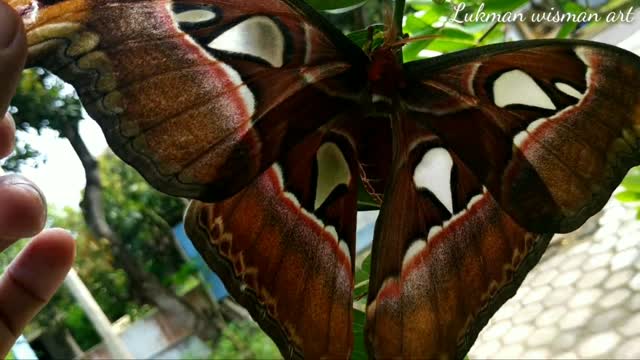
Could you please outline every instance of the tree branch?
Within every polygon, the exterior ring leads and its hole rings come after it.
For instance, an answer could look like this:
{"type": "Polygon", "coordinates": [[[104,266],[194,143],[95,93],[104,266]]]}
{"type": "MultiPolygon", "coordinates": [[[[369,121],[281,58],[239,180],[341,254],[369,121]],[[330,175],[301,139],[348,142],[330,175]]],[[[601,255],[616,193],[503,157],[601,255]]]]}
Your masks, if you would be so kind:
{"type": "Polygon", "coordinates": [[[206,318],[172,291],[163,286],[156,277],[146,272],[138,261],[126,250],[126,245],[116,232],[111,228],[106,219],[101,180],[97,161],[91,154],[79,134],[77,124],[67,123],[62,130],[64,136],[68,139],[79,158],[85,170],[86,184],[84,195],[81,206],[85,220],[90,230],[99,238],[107,239],[111,244],[116,261],[128,275],[133,283],[137,285],[145,301],[156,306],[173,318],[175,322],[186,329],[193,329],[195,333],[204,339],[216,341],[225,325],[219,312],[214,315],[213,322],[206,318]]]}
{"type": "Polygon", "coordinates": [[[403,19],[405,7],[405,0],[395,0],[394,17],[395,26],[399,32],[399,34],[403,34],[402,27],[403,23],[403,19]]]}

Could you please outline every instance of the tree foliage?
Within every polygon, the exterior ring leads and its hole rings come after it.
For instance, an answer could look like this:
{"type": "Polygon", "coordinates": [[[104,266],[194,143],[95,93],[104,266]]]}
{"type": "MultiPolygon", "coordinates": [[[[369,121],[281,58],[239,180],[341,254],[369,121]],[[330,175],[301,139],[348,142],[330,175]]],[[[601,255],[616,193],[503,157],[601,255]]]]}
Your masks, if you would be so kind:
{"type": "Polygon", "coordinates": [[[227,327],[218,343],[212,346],[212,352],[209,359],[277,359],[282,357],[274,342],[252,322],[237,322],[227,327]]]}
{"type": "MultiPolygon", "coordinates": [[[[156,275],[168,286],[176,288],[181,285],[175,280],[183,280],[194,271],[183,262],[172,235],[172,227],[181,220],[185,205],[182,200],[164,195],[152,189],[137,172],[110,153],[101,156],[100,171],[104,176],[104,194],[108,221],[126,242],[127,249],[144,264],[145,270],[156,275]]],[[[147,307],[141,305],[137,292],[136,285],[131,283],[125,272],[119,268],[112,254],[109,241],[102,239],[96,239],[86,225],[82,215],[78,210],[67,208],[62,210],[50,209],[49,213],[51,225],[72,230],[77,240],[77,258],[75,267],[92,294],[110,320],[114,321],[126,314],[134,319],[145,313],[147,307]]],[[[83,349],[87,349],[101,341],[80,308],[74,303],[66,290],[62,290],[37,318],[31,329],[69,329],[83,349]]]]}
{"type": "Polygon", "coordinates": [[[102,175],[105,206],[107,210],[106,214],[108,223],[126,242],[127,249],[144,264],[145,270],[154,274],[165,281],[165,285],[170,285],[167,281],[184,265],[180,254],[176,249],[176,245],[172,230],[175,225],[181,222],[185,210],[186,202],[181,199],[165,195],[155,190],[134,170],[111,153],[107,153],[100,158],[100,171],[102,175]]]}

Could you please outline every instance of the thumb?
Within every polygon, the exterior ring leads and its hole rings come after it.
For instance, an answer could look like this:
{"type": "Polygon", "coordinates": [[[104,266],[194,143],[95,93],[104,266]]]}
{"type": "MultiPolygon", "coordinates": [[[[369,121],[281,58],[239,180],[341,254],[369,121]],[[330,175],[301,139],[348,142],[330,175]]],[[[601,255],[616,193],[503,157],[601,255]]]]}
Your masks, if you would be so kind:
{"type": "Polygon", "coordinates": [[[25,63],[26,55],[26,42],[22,20],[16,12],[7,4],[2,0],[0,0],[0,118],[3,117],[14,94],[20,75],[25,63]]]}

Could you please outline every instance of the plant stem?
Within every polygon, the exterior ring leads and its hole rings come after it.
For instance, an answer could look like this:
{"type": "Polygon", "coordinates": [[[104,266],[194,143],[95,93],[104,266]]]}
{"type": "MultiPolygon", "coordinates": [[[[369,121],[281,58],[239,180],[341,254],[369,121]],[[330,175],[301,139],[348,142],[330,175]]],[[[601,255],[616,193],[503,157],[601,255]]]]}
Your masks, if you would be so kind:
{"type": "Polygon", "coordinates": [[[498,26],[498,22],[494,22],[490,28],[476,41],[476,45],[479,45],[483,40],[487,38],[490,33],[498,26]]]}
{"type": "MultiPolygon", "coordinates": [[[[396,34],[399,38],[394,40],[398,40],[403,38],[404,34],[403,29],[403,19],[405,7],[405,0],[395,0],[394,17],[393,21],[394,21],[397,33],[396,34]]],[[[404,62],[403,55],[403,51],[398,51],[396,56],[398,63],[402,64],[404,62]]]]}
{"type": "Polygon", "coordinates": [[[395,0],[394,17],[395,26],[396,26],[399,33],[399,34],[403,34],[402,29],[403,20],[405,5],[405,0],[395,0]]]}

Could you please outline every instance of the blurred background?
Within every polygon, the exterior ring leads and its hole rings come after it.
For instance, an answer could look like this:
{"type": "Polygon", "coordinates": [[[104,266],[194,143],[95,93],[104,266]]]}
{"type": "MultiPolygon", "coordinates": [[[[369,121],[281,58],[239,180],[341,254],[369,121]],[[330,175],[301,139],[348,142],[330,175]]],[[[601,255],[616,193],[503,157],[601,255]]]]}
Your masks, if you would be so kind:
{"type": "MultiPolygon", "coordinates": [[[[277,348],[227,293],[217,276],[210,272],[185,235],[181,221],[187,201],[157,193],[139,175],[110,152],[97,125],[84,112],[72,88],[40,69],[26,70],[11,109],[20,130],[16,153],[1,165],[5,171],[21,172],[41,186],[49,201],[49,226],[70,228],[77,238],[78,258],[63,287],[29,327],[9,355],[10,359],[132,358],[152,359],[230,358],[234,359],[281,358],[277,348]]],[[[528,276],[520,290],[496,315],[480,335],[468,357],[472,358],[640,358],[640,217],[635,206],[640,199],[640,170],[633,170],[606,208],[576,233],[555,237],[540,264],[528,276]]],[[[432,40],[410,42],[404,49],[405,62],[488,44],[521,39],[574,37],[611,43],[635,52],[640,51],[640,19],[635,19],[635,1],[496,0],[476,1],[408,0],[403,31],[411,36],[438,35],[432,40]],[[464,14],[472,15],[479,10],[498,15],[546,13],[569,14],[621,14],[617,22],[530,22],[464,21],[464,14]],[[462,23],[451,21],[456,5],[466,4],[457,17],[462,23]]],[[[333,9],[324,14],[347,34],[382,22],[384,9],[391,1],[373,0],[340,1],[348,10],[333,9]]],[[[358,218],[358,294],[366,290],[369,251],[377,211],[362,211],[358,218]]],[[[6,267],[28,240],[23,240],[0,255],[0,270],[6,267]]],[[[362,304],[356,304],[355,336],[362,336],[362,304]]],[[[366,358],[361,339],[357,339],[353,358],[366,358]]],[[[324,1],[314,1],[324,9],[324,1]]]]}

